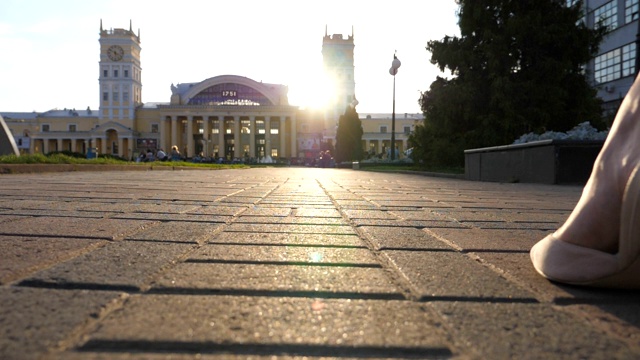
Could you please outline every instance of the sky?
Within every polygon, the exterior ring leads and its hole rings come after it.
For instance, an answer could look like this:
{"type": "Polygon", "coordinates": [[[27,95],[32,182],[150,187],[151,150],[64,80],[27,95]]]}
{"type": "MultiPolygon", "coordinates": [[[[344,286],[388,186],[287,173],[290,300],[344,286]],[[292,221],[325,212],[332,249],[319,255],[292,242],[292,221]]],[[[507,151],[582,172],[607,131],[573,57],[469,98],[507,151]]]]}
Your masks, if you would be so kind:
{"type": "Polygon", "coordinates": [[[196,0],[167,1],[163,0],[1,0],[0,5],[0,112],[42,112],[56,108],[97,109],[100,96],[98,84],[100,47],[98,41],[101,20],[105,29],[122,28],[141,32],[142,102],[170,102],[171,84],[199,82],[218,75],[241,75],[261,82],[288,85],[290,106],[318,107],[326,97],[326,90],[322,86],[322,40],[326,30],[330,34],[354,35],[354,54],[357,107],[358,113],[391,113],[393,104],[393,77],[388,73],[395,52],[402,64],[396,77],[396,113],[421,113],[418,98],[439,75],[449,77],[430,62],[431,55],[425,48],[428,42],[459,34],[456,12],[458,8],[454,0],[405,0],[383,1],[335,0],[246,0],[242,1],[196,0]]]}

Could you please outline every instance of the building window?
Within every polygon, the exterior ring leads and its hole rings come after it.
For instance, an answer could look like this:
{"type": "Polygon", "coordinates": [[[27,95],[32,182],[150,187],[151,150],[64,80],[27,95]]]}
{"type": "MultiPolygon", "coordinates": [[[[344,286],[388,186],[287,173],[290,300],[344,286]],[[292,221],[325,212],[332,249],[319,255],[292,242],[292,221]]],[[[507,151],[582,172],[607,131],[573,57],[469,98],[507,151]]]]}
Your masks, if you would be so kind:
{"type": "Polygon", "coordinates": [[[271,128],[270,130],[270,134],[274,135],[279,133],[279,130],[276,126],[275,128],[271,128]]]}
{"type": "Polygon", "coordinates": [[[380,133],[387,133],[387,126],[380,126],[380,133]]]}
{"type": "Polygon", "coordinates": [[[108,101],[109,97],[108,96],[108,92],[103,92],[103,101],[108,101]]]}
{"type": "Polygon", "coordinates": [[[119,101],[119,94],[118,92],[114,92],[113,95],[113,101],[119,101]]]}
{"type": "Polygon", "coordinates": [[[595,59],[595,81],[598,83],[602,83],[612,81],[620,77],[621,69],[621,52],[619,48],[614,50],[598,56],[595,59]]]}
{"type": "Polygon", "coordinates": [[[116,78],[117,78],[119,74],[118,75],[118,70],[116,69],[113,70],[114,76],[116,78]]]}
{"type": "Polygon", "coordinates": [[[49,132],[50,130],[50,125],[48,124],[42,124],[42,127],[41,125],[42,132],[49,132]]]}
{"type": "Polygon", "coordinates": [[[404,133],[405,135],[409,135],[411,132],[411,127],[409,126],[404,126],[404,133]]]}
{"type": "Polygon", "coordinates": [[[152,123],[151,126],[151,132],[154,133],[158,133],[159,131],[159,125],[156,123],[152,123]]]}
{"type": "Polygon", "coordinates": [[[127,92],[123,92],[123,96],[122,101],[128,101],[129,99],[129,93],[127,92]]]}
{"type": "Polygon", "coordinates": [[[104,78],[108,77],[108,70],[104,69],[106,70],[103,70],[103,77],[106,77],[104,78]]]}
{"type": "Polygon", "coordinates": [[[77,128],[76,124],[69,124],[68,127],[68,131],[71,132],[76,132],[77,128]]]}
{"type": "Polygon", "coordinates": [[[258,139],[258,144],[263,145],[267,144],[266,143],[266,140],[264,139],[258,139]]]}
{"type": "Polygon", "coordinates": [[[124,71],[124,77],[127,78],[129,77],[129,71],[130,70],[126,69],[124,71]]]}
{"type": "Polygon", "coordinates": [[[638,19],[639,3],[640,0],[625,0],[625,23],[629,23],[638,19]]]}
{"type": "Polygon", "coordinates": [[[241,133],[244,134],[250,134],[250,121],[248,120],[241,120],[241,133]]]}
{"type": "Polygon", "coordinates": [[[634,42],[629,44],[622,47],[622,77],[634,75],[636,71],[635,67],[636,53],[636,45],[634,42]]]}
{"type": "Polygon", "coordinates": [[[598,8],[594,12],[595,22],[603,21],[603,25],[607,26],[610,31],[617,27],[617,5],[616,7],[617,0],[613,0],[598,8]]]}
{"type": "Polygon", "coordinates": [[[595,58],[595,67],[594,78],[597,83],[606,83],[623,77],[635,75],[636,43],[631,43],[622,47],[600,55],[595,58]]]}
{"type": "Polygon", "coordinates": [[[271,149],[271,157],[278,157],[278,149],[271,149]]]}

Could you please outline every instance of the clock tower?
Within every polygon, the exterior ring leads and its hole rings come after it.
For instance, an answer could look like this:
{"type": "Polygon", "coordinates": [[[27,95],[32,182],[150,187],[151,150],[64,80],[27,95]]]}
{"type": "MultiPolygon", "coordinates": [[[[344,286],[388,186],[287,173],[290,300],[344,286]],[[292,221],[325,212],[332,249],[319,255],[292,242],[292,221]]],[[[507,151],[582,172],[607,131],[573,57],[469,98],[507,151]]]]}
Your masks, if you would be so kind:
{"type": "Polygon", "coordinates": [[[140,33],[136,34],[131,30],[131,21],[129,30],[121,29],[103,29],[101,19],[100,28],[99,95],[99,119],[106,121],[115,121],[130,128],[135,117],[135,108],[142,103],[141,96],[142,84],[141,80],[140,45],[140,33]]]}
{"type": "Polygon", "coordinates": [[[354,38],[353,33],[345,38],[342,34],[334,34],[329,36],[325,27],[325,35],[323,39],[322,51],[325,74],[328,78],[333,93],[325,115],[325,138],[334,138],[338,123],[339,117],[345,113],[347,107],[354,103],[356,99],[355,95],[354,60],[354,38]]]}

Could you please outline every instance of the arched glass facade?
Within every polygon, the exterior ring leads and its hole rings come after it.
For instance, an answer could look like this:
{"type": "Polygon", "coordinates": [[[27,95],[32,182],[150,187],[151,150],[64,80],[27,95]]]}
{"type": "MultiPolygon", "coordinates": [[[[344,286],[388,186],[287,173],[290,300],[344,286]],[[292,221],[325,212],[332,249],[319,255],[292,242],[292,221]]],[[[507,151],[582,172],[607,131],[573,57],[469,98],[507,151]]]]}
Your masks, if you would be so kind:
{"type": "Polygon", "coordinates": [[[245,85],[233,83],[224,83],[212,86],[202,91],[188,101],[188,105],[218,105],[255,106],[273,106],[272,102],[259,91],[245,85]]]}

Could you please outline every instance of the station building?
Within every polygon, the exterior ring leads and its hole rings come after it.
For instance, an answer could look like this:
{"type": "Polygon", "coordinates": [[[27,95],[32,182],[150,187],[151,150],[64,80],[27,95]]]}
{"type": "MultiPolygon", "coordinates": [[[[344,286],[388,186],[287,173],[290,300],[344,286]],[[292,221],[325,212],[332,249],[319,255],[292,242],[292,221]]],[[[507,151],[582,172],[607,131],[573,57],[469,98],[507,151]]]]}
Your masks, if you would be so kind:
{"type": "MultiPolygon", "coordinates": [[[[339,117],[349,105],[356,106],[353,35],[324,34],[322,50],[325,73],[331,78],[337,90],[330,105],[322,110],[302,109],[289,103],[287,85],[262,83],[239,75],[218,75],[196,83],[170,84],[171,96],[168,102],[142,102],[141,34],[129,29],[104,29],[101,22],[100,27],[99,94],[99,109],[55,109],[43,112],[0,112],[13,134],[21,153],[48,153],[53,151],[92,152],[116,155],[130,160],[143,151],[162,149],[166,151],[176,145],[182,155],[189,158],[201,153],[205,157],[270,159],[315,158],[324,143],[333,143],[339,117]]],[[[361,114],[364,132],[362,144],[364,150],[373,154],[384,154],[391,144],[391,114],[361,114]]],[[[422,121],[422,114],[398,114],[396,118],[396,147],[401,154],[407,147],[408,134],[422,121]]]]}

